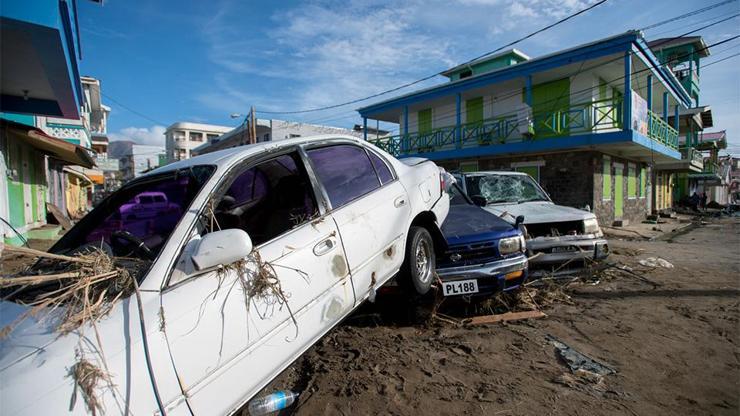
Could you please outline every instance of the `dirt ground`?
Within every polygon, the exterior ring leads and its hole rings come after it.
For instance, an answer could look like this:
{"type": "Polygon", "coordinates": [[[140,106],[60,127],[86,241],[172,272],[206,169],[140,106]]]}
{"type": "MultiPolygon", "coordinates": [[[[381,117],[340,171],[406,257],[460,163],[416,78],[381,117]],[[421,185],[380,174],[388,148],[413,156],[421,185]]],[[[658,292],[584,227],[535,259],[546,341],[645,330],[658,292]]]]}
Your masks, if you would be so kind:
{"type": "Polygon", "coordinates": [[[379,296],[377,304],[362,308],[320,341],[264,390],[290,389],[302,393],[296,405],[282,413],[301,415],[409,414],[564,415],[739,415],[740,390],[740,217],[715,220],[661,241],[609,240],[613,252],[608,261],[629,267],[632,273],[611,268],[597,276],[551,292],[541,291],[534,299],[547,304],[541,294],[559,294],[553,302],[540,307],[546,318],[500,324],[461,326],[437,320],[398,318],[396,300],[379,296]],[[546,336],[550,335],[617,372],[601,378],[572,373],[546,336]],[[648,268],[637,263],[641,259],[658,256],[674,264],[674,268],[648,268]]]}

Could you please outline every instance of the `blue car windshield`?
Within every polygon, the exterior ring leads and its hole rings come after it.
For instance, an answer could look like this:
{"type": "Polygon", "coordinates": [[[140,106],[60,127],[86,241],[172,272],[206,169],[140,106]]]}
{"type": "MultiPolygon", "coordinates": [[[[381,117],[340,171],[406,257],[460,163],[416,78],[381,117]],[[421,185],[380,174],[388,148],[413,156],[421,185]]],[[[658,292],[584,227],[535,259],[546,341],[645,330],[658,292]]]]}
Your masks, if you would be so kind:
{"type": "Polygon", "coordinates": [[[518,174],[489,174],[485,175],[476,175],[466,176],[466,188],[469,196],[479,195],[485,198],[488,204],[505,203],[518,203],[534,201],[549,201],[548,197],[534,181],[530,176],[518,174]]]}

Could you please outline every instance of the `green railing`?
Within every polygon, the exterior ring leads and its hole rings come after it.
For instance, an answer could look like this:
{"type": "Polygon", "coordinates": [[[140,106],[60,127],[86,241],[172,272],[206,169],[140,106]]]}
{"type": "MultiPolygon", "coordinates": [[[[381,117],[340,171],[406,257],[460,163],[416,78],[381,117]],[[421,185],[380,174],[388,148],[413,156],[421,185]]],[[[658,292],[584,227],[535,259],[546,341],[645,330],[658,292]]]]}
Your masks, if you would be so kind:
{"type": "Polygon", "coordinates": [[[648,124],[648,136],[660,143],[677,150],[678,148],[678,131],[672,127],[664,120],[654,112],[648,110],[649,123],[648,124]]]}
{"type": "MultiPolygon", "coordinates": [[[[463,124],[458,128],[454,126],[447,126],[435,129],[429,132],[390,136],[369,141],[396,156],[508,143],[522,140],[526,137],[533,140],[599,132],[621,130],[623,117],[622,100],[618,99],[607,99],[574,104],[567,108],[553,111],[533,112],[531,125],[520,129],[520,119],[516,114],[486,119],[478,122],[463,124]]],[[[649,137],[672,148],[678,149],[678,135],[676,131],[653,113],[649,111],[650,121],[649,137]]]]}

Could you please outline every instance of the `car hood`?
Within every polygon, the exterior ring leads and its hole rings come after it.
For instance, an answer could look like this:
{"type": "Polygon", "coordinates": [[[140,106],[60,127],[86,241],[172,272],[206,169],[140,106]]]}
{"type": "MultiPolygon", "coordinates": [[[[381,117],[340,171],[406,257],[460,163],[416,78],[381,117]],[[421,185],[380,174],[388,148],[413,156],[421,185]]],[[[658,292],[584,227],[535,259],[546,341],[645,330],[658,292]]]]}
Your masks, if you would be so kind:
{"type": "Polygon", "coordinates": [[[509,236],[517,233],[517,230],[513,228],[511,224],[495,215],[477,206],[471,205],[451,205],[448,216],[443,224],[442,231],[450,246],[452,245],[474,241],[497,239],[509,236]]]}
{"type": "MultiPolygon", "coordinates": [[[[30,315],[12,329],[8,335],[0,341],[0,374],[4,372],[10,367],[22,360],[41,351],[56,339],[58,335],[54,333],[54,326],[51,319],[39,319],[46,314],[42,313],[37,316],[30,315]]],[[[22,305],[7,301],[0,301],[0,327],[4,328],[13,324],[31,309],[29,306],[22,305]]]]}
{"type": "Polygon", "coordinates": [[[534,201],[517,204],[501,204],[489,205],[483,208],[492,214],[501,215],[505,212],[509,214],[503,217],[506,221],[513,222],[518,215],[524,215],[524,224],[530,224],[577,221],[595,217],[594,214],[580,209],[558,205],[548,201],[534,201]]]}

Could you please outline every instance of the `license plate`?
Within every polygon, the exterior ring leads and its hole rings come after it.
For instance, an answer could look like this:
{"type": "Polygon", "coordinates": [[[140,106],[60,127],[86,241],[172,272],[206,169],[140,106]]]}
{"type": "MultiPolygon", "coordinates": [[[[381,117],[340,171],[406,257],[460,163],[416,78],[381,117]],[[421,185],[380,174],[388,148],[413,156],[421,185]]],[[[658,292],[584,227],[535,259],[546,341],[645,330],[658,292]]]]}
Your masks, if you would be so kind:
{"type": "Polygon", "coordinates": [[[472,279],[468,280],[464,280],[451,282],[443,282],[443,296],[452,296],[468,294],[477,293],[479,292],[477,281],[476,279],[472,279]]]}

